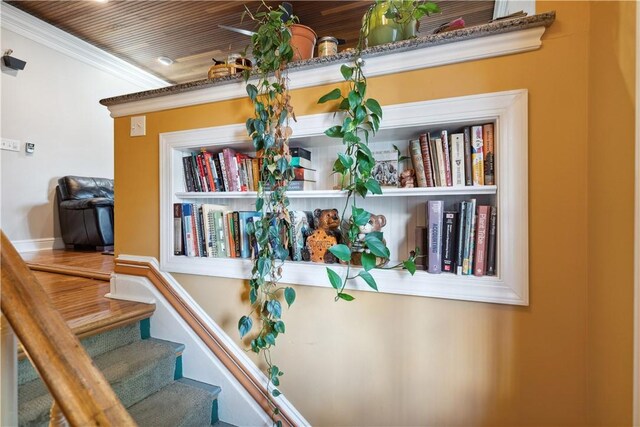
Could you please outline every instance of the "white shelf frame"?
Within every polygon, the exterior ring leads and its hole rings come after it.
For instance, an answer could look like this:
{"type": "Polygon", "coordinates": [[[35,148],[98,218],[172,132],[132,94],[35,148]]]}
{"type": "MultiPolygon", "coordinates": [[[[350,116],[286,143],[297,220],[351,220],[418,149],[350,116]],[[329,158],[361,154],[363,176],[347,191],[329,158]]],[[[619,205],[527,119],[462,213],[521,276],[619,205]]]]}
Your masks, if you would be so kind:
{"type": "MultiPolygon", "coordinates": [[[[526,90],[509,91],[385,106],[381,131],[415,127],[444,126],[448,124],[496,122],[495,157],[497,186],[405,189],[387,189],[388,197],[403,197],[431,195],[456,195],[495,194],[498,209],[497,258],[499,276],[491,277],[459,276],[451,274],[430,274],[420,270],[413,276],[402,270],[372,270],[380,292],[385,293],[520,305],[529,305],[528,271],[528,94],[526,90]]],[[[173,163],[173,151],[197,150],[201,147],[229,146],[234,143],[247,144],[245,124],[232,125],[160,134],[160,266],[163,271],[241,279],[249,279],[252,264],[251,260],[223,258],[193,258],[173,255],[173,203],[183,198],[252,198],[256,193],[196,193],[178,192],[177,180],[182,180],[182,169],[173,163]]],[[[344,266],[287,261],[283,269],[282,283],[327,287],[331,287],[325,272],[327,266],[341,274],[347,274],[344,266]]],[[[323,134],[324,130],[334,124],[333,112],[300,117],[293,126],[295,138],[309,138],[323,134]]],[[[289,192],[290,197],[340,198],[343,192],[332,190],[317,190],[297,193],[289,192]]],[[[373,291],[358,278],[347,285],[348,290],[373,291]]]]}

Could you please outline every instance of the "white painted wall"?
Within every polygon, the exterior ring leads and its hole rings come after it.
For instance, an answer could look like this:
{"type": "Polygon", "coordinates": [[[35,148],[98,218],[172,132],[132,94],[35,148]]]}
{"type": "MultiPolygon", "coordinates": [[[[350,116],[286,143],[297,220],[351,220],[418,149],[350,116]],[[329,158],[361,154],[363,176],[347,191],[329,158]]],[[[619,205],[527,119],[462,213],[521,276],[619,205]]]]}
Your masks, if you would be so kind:
{"type": "MultiPolygon", "coordinates": [[[[26,69],[17,72],[1,66],[1,137],[21,140],[21,152],[0,151],[1,209],[0,223],[3,230],[19,249],[51,247],[56,236],[56,245],[61,243],[57,214],[54,214],[56,180],[65,175],[95,176],[113,178],[113,121],[107,109],[99,104],[100,99],[162,86],[152,79],[148,82],[131,78],[123,71],[120,75],[90,64],[91,61],[79,60],[77,55],[71,55],[49,46],[45,32],[50,31],[52,35],[66,37],[58,30],[39,21],[37,27],[46,29],[36,37],[15,28],[7,15],[7,6],[2,4],[1,50],[13,49],[13,56],[27,62],[26,69]],[[28,141],[36,144],[35,153],[26,155],[23,144],[28,141]]],[[[12,15],[25,18],[19,10],[11,9],[12,15]]],[[[100,52],[88,50],[90,55],[100,55],[100,52]]],[[[75,43],[81,41],[68,39],[75,43]]]]}

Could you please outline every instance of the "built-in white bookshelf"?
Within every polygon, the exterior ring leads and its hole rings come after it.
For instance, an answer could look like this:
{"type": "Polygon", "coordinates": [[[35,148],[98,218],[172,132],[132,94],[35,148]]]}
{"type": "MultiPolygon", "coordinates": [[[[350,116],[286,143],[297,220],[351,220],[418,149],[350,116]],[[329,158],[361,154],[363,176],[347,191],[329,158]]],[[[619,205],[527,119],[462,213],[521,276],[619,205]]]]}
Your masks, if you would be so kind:
{"type": "MultiPolygon", "coordinates": [[[[383,194],[361,199],[358,204],[373,213],[386,215],[387,223],[383,230],[391,255],[391,262],[404,259],[415,246],[415,228],[426,223],[426,201],[431,200],[444,200],[446,209],[452,208],[460,201],[475,198],[478,203],[498,206],[497,237],[497,276],[462,276],[449,273],[432,274],[420,269],[413,276],[403,270],[372,270],[380,292],[521,305],[528,305],[528,257],[527,90],[511,91],[385,106],[381,129],[370,143],[372,151],[393,149],[395,144],[404,154],[408,154],[408,141],[425,132],[460,129],[465,126],[493,123],[495,128],[495,185],[421,188],[399,188],[383,187],[383,194]]],[[[163,271],[244,279],[249,278],[252,264],[251,260],[234,258],[199,258],[173,255],[173,203],[208,203],[227,205],[230,210],[255,210],[256,192],[187,192],[185,186],[182,158],[190,153],[204,149],[216,153],[229,146],[240,152],[251,154],[254,150],[243,123],[232,125],[160,134],[160,265],[163,271]]],[[[333,113],[299,117],[297,122],[290,124],[295,131],[289,144],[307,148],[312,154],[312,163],[317,172],[316,191],[288,191],[292,210],[336,209],[343,211],[346,192],[333,189],[335,184],[331,168],[337,152],[344,149],[339,140],[326,137],[323,130],[337,123],[333,113]]],[[[326,275],[327,264],[285,261],[282,283],[331,287],[326,275]]],[[[373,291],[359,279],[348,284],[349,289],[373,291]]],[[[345,274],[346,267],[332,263],[333,270],[345,274]]],[[[407,160],[401,167],[411,167],[411,161],[407,160]]]]}

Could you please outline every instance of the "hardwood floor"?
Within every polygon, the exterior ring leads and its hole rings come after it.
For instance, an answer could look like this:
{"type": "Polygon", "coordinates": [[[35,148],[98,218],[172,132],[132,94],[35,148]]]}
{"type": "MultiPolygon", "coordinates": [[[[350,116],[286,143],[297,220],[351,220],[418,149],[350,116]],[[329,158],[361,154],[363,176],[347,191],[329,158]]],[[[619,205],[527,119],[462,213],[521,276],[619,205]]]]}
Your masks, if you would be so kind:
{"type": "Polygon", "coordinates": [[[41,251],[21,254],[51,299],[54,306],[61,314],[73,331],[81,337],[109,329],[150,316],[156,305],[110,299],[103,296],[110,291],[108,279],[114,265],[113,256],[103,255],[99,252],[54,250],[52,251],[41,251]]]}

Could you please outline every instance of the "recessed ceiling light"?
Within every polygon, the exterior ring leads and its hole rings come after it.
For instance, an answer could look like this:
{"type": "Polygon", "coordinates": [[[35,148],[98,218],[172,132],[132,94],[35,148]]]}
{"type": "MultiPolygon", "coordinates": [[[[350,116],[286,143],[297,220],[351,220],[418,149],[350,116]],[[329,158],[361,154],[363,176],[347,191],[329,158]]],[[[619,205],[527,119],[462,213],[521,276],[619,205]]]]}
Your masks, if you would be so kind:
{"type": "Polygon", "coordinates": [[[158,62],[166,66],[168,66],[174,63],[174,62],[175,61],[170,58],[165,56],[161,56],[157,58],[157,60],[158,62]]]}
{"type": "Polygon", "coordinates": [[[110,0],[93,0],[99,3],[106,3],[110,0]]]}

